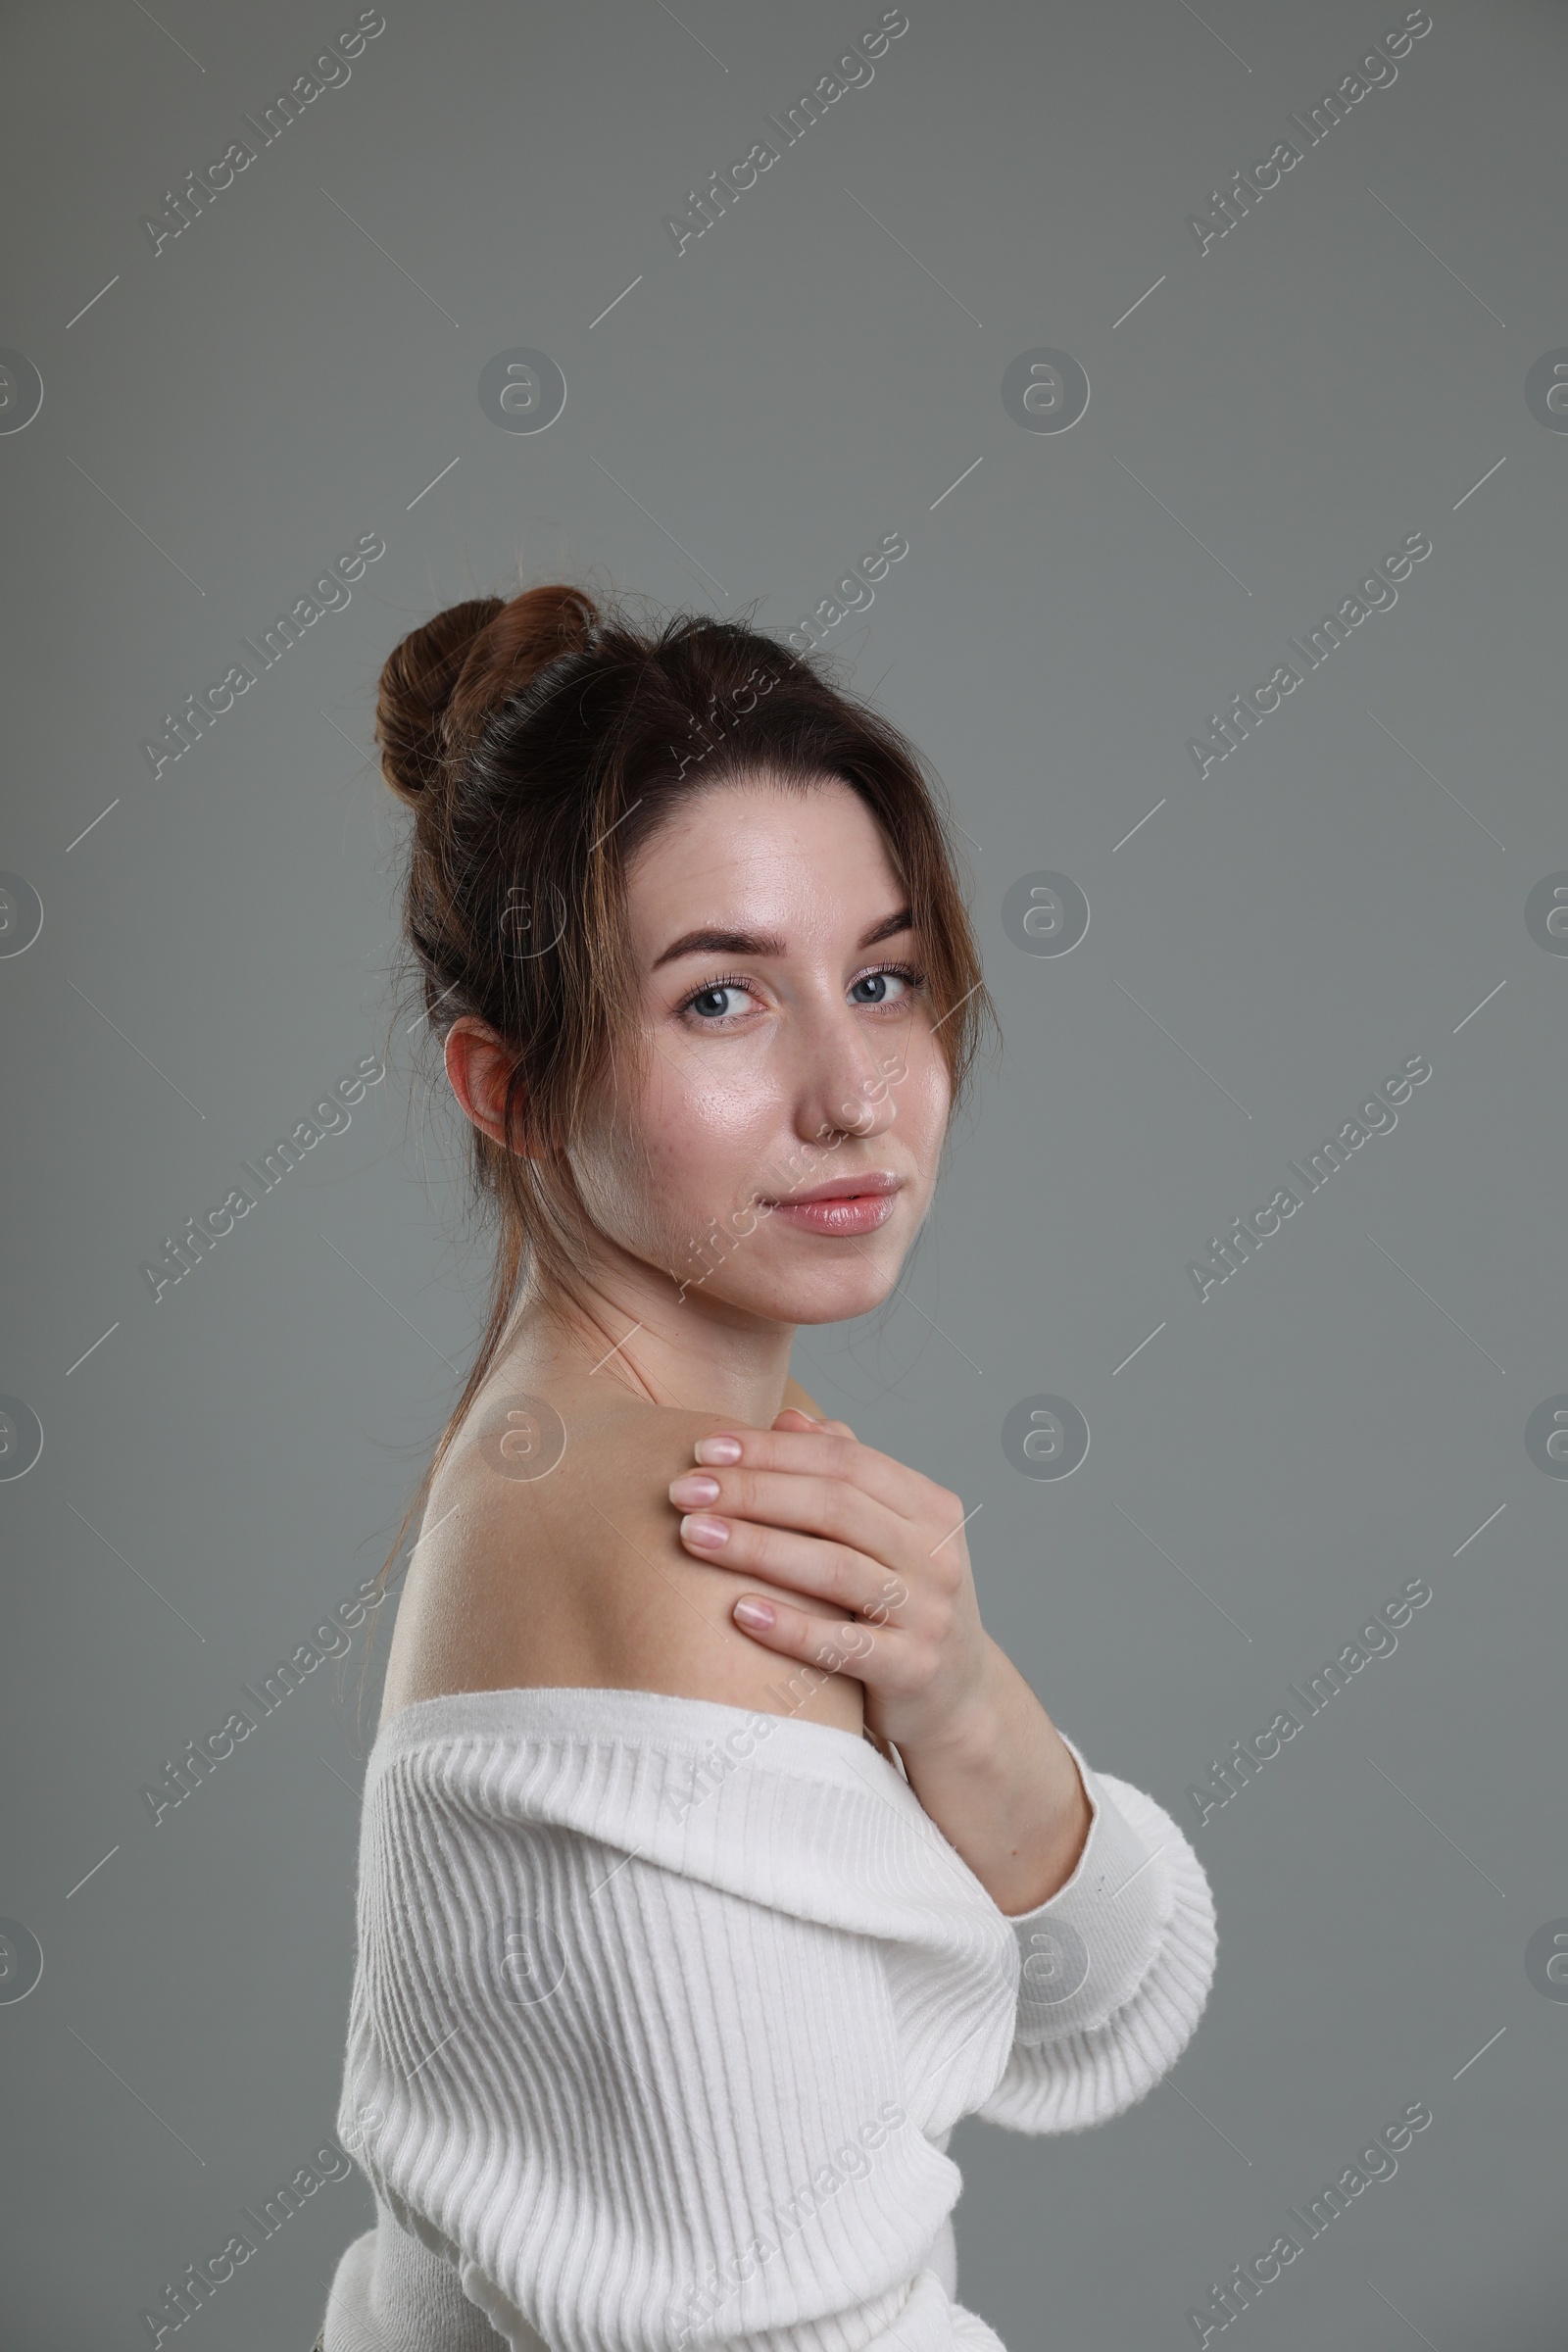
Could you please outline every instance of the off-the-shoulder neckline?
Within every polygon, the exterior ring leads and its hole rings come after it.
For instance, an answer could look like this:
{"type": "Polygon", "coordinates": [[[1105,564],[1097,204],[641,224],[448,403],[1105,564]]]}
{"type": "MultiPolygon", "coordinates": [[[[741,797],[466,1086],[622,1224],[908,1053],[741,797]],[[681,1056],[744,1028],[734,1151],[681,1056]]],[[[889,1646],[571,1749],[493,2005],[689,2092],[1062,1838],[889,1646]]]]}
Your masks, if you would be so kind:
{"type": "Polygon", "coordinates": [[[896,1781],[903,1778],[868,1737],[795,1716],[636,1688],[585,1686],[517,1686],[439,1694],[406,1703],[380,1725],[370,1751],[371,1759],[431,1740],[467,1735],[502,1737],[530,1731],[550,1736],[705,1748],[741,1726],[756,1727],[769,1741],[779,1737],[800,1755],[858,1757],[867,1750],[896,1781]]]}

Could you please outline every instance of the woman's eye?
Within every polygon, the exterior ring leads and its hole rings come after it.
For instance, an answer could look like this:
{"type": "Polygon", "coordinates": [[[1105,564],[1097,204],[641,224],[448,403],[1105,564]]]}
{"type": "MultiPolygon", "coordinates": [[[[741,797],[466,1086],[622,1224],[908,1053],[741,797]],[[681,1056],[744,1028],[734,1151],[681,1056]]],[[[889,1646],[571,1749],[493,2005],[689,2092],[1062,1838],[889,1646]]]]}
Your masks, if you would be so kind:
{"type": "Polygon", "coordinates": [[[727,1017],[743,1007],[742,1001],[748,993],[737,983],[724,982],[711,985],[689,999],[686,1009],[703,1021],[710,1022],[727,1017]]]}
{"type": "Polygon", "coordinates": [[[912,975],[894,969],[885,969],[862,975],[851,988],[852,1001],[867,1005],[877,1005],[897,1001],[912,984],[912,975]]]}

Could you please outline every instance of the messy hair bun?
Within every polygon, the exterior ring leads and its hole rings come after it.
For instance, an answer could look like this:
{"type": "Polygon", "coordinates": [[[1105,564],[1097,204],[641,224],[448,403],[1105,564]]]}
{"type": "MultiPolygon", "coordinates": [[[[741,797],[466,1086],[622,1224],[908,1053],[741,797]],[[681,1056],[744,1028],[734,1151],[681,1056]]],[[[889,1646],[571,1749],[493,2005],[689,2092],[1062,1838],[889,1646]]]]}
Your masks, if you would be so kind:
{"type": "Polygon", "coordinates": [[[507,602],[497,597],[470,600],[448,608],[404,639],[384,664],[379,681],[375,729],[384,779],[407,805],[416,807],[426,793],[439,786],[485,715],[508,700],[559,655],[585,647],[600,614],[586,593],[569,585],[547,585],[528,590],[507,602]]]}

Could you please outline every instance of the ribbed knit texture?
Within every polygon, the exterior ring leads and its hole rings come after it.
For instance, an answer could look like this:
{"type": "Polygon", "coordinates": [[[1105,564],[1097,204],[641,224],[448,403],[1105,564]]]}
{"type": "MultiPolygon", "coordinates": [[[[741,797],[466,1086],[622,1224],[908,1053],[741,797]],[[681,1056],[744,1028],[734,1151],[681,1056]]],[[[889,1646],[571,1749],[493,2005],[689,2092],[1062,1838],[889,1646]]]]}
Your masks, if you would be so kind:
{"type": "Polygon", "coordinates": [[[357,1901],[358,1952],[338,2131],[375,2188],[379,2225],[344,2252],[327,2308],[324,2352],[1004,2352],[992,2329],[956,2303],[951,2215],[962,2182],[946,2141],[964,2114],[1026,2132],[1077,2131],[1125,2111],[1171,2068],[1198,2024],[1213,1974],[1216,1944],[1211,1892],[1188,1839],[1153,1799],[1077,1759],[1095,1818],[1073,1879],[1033,1913],[1007,1918],[941,1834],[901,1773],[867,1741],[827,1726],[640,1690],[535,1689],[438,1696],[394,1714],[373,1745],[366,1777],[357,1901]]]}

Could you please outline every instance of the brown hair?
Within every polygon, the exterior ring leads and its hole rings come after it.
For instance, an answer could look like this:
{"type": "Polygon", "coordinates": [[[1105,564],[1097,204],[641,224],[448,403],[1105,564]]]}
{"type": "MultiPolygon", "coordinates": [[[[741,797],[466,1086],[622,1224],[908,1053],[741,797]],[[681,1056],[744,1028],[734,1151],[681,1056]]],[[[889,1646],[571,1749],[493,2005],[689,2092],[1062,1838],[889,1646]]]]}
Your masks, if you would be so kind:
{"type": "Polygon", "coordinates": [[[880,828],[921,939],[921,961],[957,1109],[986,1020],[995,1025],[938,796],[912,744],[833,677],[823,657],[801,657],[741,621],[681,612],[652,631],[573,585],[552,584],[449,607],[399,643],[380,672],[375,733],[386,782],[415,814],[404,896],[405,962],[434,1049],[460,1015],[478,1016],[515,1054],[506,1100],[506,1130],[541,1147],[537,1157],[507,1149],[470,1125],[472,1204],[499,1211],[500,1233],[485,1330],[474,1365],[381,1571],[381,1585],[525,1294],[571,1301],[592,1226],[560,1151],[578,1137],[588,1108],[621,1056],[638,1053],[640,981],[625,949],[627,873],[640,845],[693,793],[765,771],[791,790],[836,776],[858,793],[880,828]]]}

